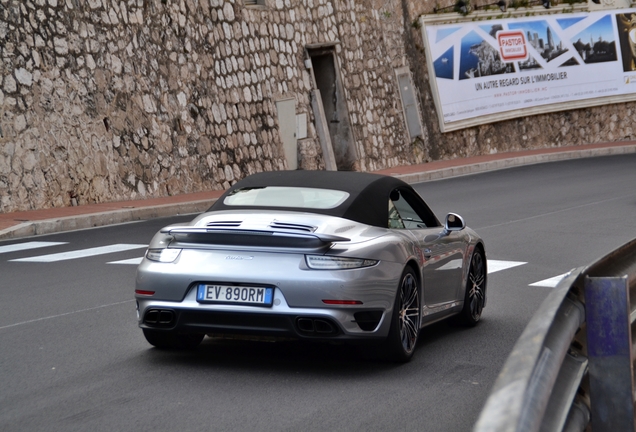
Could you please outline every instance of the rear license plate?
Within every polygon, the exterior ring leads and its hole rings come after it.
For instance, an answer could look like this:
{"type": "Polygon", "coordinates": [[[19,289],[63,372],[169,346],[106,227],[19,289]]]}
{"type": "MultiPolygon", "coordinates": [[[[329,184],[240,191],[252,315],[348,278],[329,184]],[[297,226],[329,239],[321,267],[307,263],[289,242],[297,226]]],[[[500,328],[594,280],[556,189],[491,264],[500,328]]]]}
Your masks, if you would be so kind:
{"type": "Polygon", "coordinates": [[[232,304],[255,305],[271,306],[273,298],[273,288],[265,287],[255,287],[233,286],[221,285],[199,284],[197,290],[197,301],[201,303],[221,303],[232,304]]]}

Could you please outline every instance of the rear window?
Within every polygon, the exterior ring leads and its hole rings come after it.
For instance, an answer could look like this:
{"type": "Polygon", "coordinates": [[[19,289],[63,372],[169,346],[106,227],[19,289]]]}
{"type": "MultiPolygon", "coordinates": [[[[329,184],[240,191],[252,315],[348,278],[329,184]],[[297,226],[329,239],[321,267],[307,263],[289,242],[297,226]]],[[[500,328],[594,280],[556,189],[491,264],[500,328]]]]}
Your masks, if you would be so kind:
{"type": "Polygon", "coordinates": [[[349,193],[337,190],[311,188],[279,186],[268,186],[270,187],[247,188],[242,188],[234,190],[224,199],[223,203],[228,206],[247,206],[280,207],[319,209],[331,209],[337,207],[341,204],[349,197],[349,193]]]}

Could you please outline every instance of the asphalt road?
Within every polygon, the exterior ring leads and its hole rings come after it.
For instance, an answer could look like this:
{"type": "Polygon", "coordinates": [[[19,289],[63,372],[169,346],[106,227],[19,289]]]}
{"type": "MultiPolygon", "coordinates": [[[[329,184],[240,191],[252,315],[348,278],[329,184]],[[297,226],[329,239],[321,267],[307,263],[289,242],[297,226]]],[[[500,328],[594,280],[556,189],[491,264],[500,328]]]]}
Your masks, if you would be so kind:
{"type": "Polygon", "coordinates": [[[528,166],[416,185],[441,220],[448,211],[459,212],[486,240],[488,259],[518,264],[489,275],[489,301],[480,325],[470,330],[444,322],[423,329],[414,360],[404,365],[385,363],[348,346],[206,340],[195,352],[163,352],[149,347],[137,326],[132,295],[136,266],[121,261],[140,257],[154,232],[163,225],[187,219],[183,217],[151,221],[9,241],[0,244],[0,431],[89,431],[115,430],[160,431],[340,431],[470,431],[502,365],[520,333],[551,287],[530,285],[562,274],[575,267],[586,265],[636,236],[636,155],[623,155],[528,166]],[[60,261],[61,256],[34,258],[116,244],[130,245],[134,249],[60,261]],[[60,242],[43,247],[9,251],[14,245],[35,242],[60,242]]]}

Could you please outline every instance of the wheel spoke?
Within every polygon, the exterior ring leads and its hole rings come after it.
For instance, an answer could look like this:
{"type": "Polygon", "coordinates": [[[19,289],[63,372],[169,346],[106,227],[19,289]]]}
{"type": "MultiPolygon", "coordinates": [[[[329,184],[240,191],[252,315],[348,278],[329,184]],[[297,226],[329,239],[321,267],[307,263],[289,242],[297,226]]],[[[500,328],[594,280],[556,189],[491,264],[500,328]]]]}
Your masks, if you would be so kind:
{"type": "Polygon", "coordinates": [[[414,277],[410,274],[406,274],[402,281],[400,292],[399,322],[400,336],[403,348],[407,352],[411,352],[414,348],[416,342],[419,329],[419,299],[417,287],[414,277]]]}
{"type": "Polygon", "coordinates": [[[417,334],[417,326],[415,322],[411,319],[404,319],[402,323],[403,325],[403,342],[405,343],[405,347],[410,348],[413,344],[417,334]]]}
{"type": "Polygon", "coordinates": [[[405,317],[415,317],[419,316],[419,312],[417,307],[413,307],[415,308],[409,308],[404,310],[405,312],[405,317]]]}
{"type": "Polygon", "coordinates": [[[471,273],[470,276],[470,280],[473,285],[480,285],[482,284],[484,280],[484,276],[482,275],[476,275],[471,273]]]}
{"type": "Polygon", "coordinates": [[[410,289],[410,293],[408,293],[408,296],[403,303],[404,310],[405,309],[407,309],[417,303],[417,290],[413,289],[410,289]]]}

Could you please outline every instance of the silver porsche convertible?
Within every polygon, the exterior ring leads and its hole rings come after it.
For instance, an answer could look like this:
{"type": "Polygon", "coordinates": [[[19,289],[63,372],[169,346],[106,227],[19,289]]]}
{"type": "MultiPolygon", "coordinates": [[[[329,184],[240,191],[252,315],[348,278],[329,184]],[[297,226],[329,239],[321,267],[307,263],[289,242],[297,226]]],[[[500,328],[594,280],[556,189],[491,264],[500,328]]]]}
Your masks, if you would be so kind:
{"type": "Polygon", "coordinates": [[[252,337],[332,341],[371,342],[395,361],[407,361],[412,357],[421,327],[454,315],[469,326],[479,322],[486,300],[486,258],[483,240],[457,214],[449,213],[442,224],[412,187],[397,178],[366,173],[319,171],[283,171],[256,174],[238,182],[206,211],[187,224],[167,226],[155,235],[137,271],[135,293],[139,325],[149,343],[159,348],[194,348],[208,335],[218,337],[252,337]]]}

